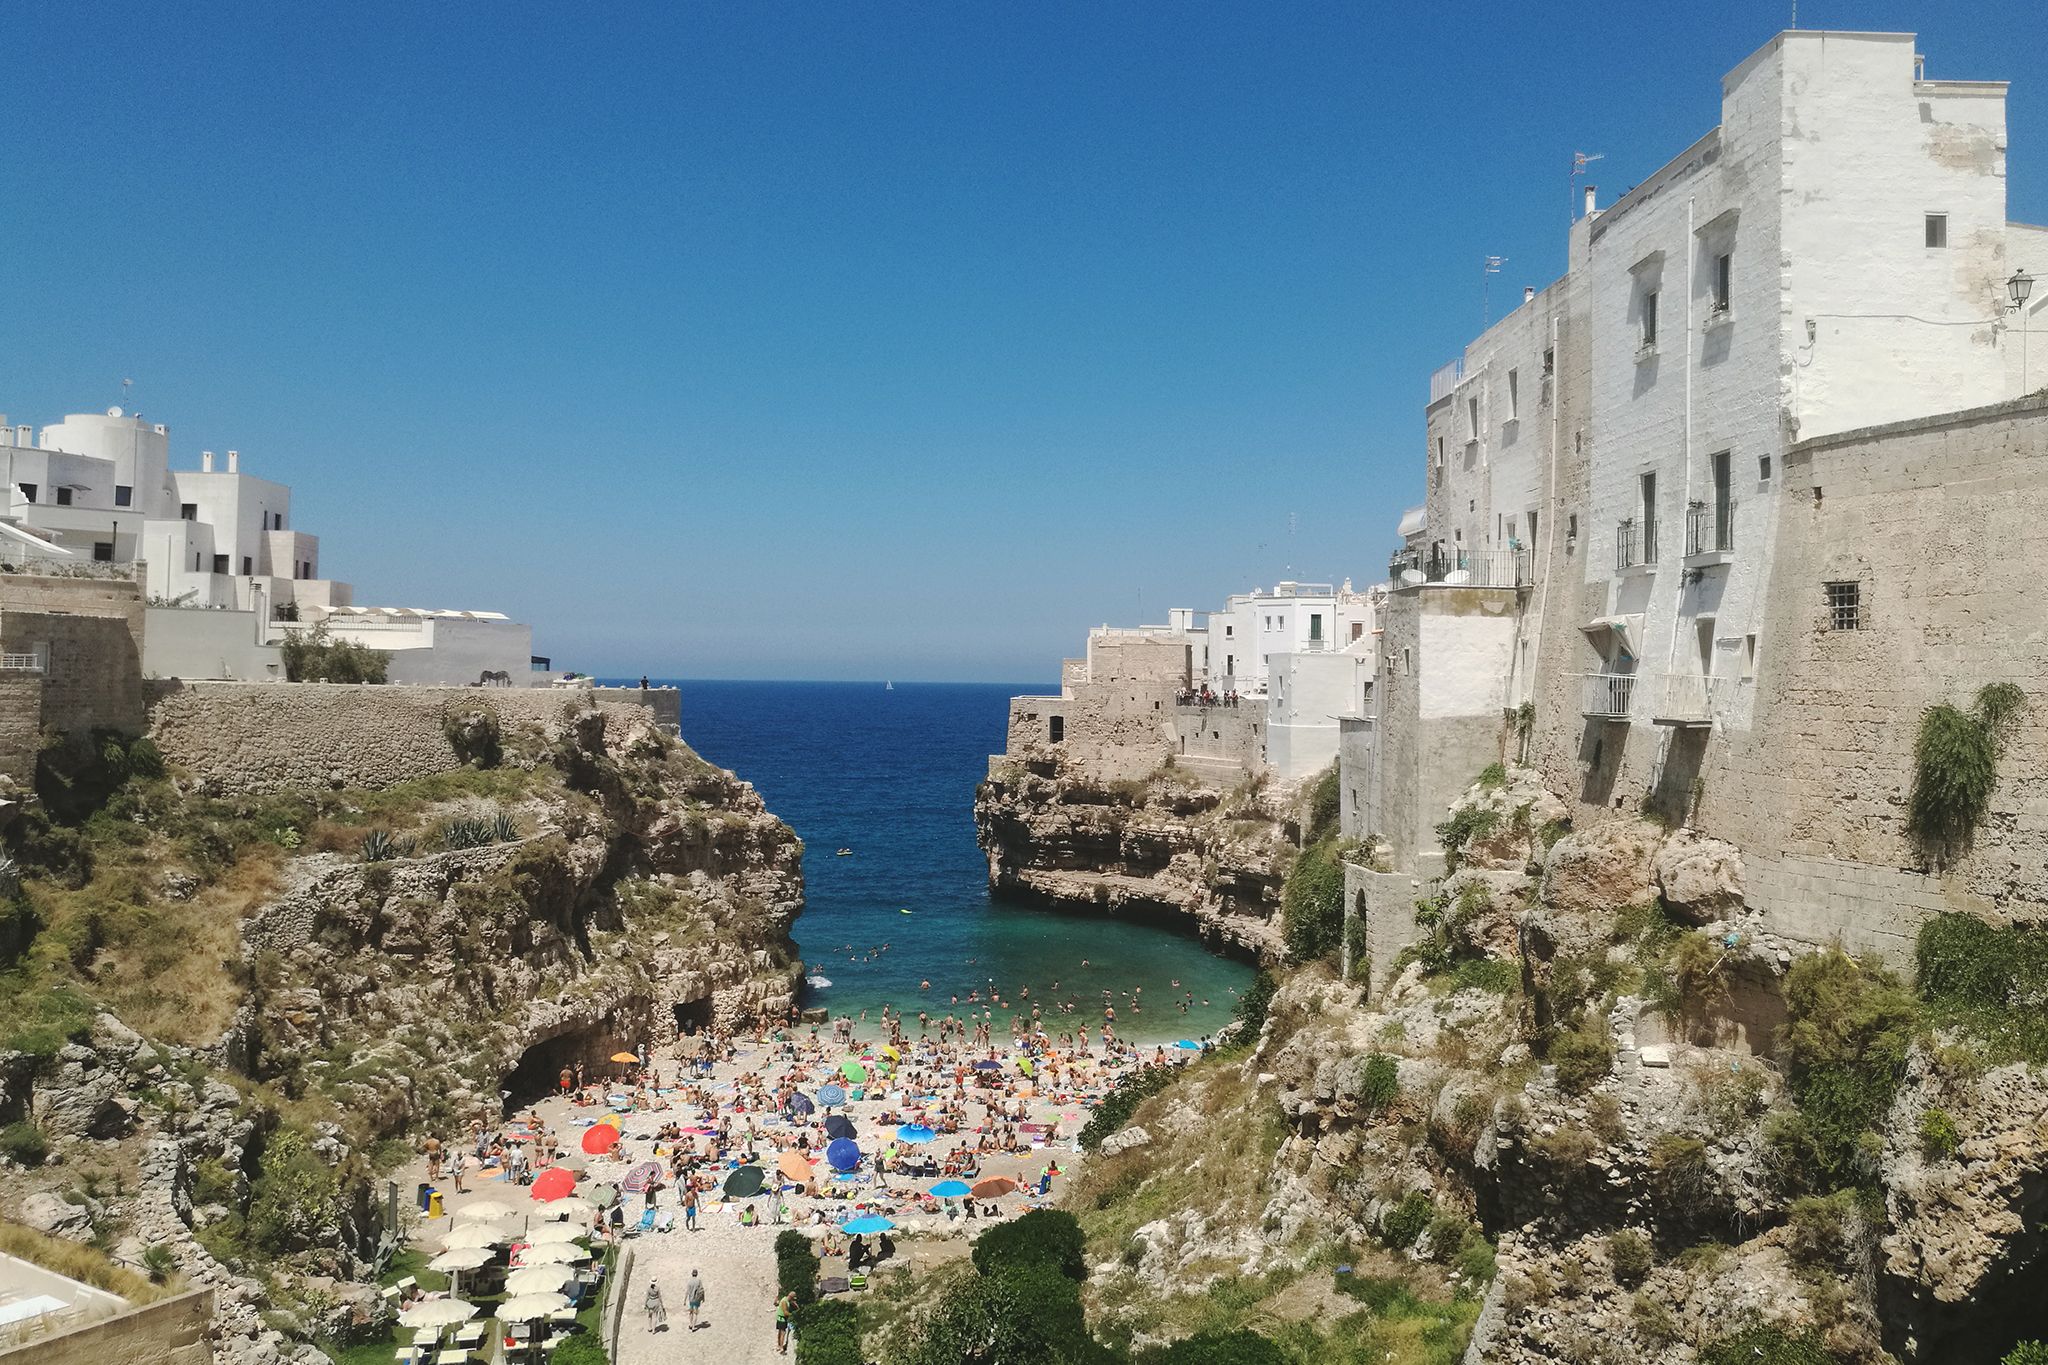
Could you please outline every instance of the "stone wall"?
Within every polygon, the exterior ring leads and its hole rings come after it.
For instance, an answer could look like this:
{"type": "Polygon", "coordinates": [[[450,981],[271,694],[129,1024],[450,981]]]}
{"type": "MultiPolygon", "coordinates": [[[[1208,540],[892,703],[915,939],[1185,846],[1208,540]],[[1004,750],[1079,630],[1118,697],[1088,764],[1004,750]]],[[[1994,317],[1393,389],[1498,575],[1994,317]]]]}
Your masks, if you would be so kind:
{"type": "Polygon", "coordinates": [[[212,1356],[209,1335],[214,1305],[214,1290],[202,1289],[182,1294],[65,1332],[42,1337],[10,1349],[0,1349],[0,1362],[41,1365],[207,1365],[212,1356]]]}
{"type": "Polygon", "coordinates": [[[1379,873],[1349,862],[1344,865],[1347,943],[1351,940],[1347,925],[1355,917],[1363,917],[1366,925],[1365,940],[1368,964],[1349,963],[1351,976],[1356,977],[1365,965],[1370,992],[1376,997],[1392,979],[1394,962],[1404,950],[1420,942],[1424,932],[1416,920],[1416,902],[1432,894],[1444,864],[1440,854],[1423,859],[1424,869],[1420,875],[1406,872],[1379,873]]]}
{"type": "Polygon", "coordinates": [[[148,730],[170,762],[218,792],[257,792],[324,787],[380,787],[462,766],[442,727],[445,714],[482,705],[496,710],[502,725],[545,721],[582,698],[627,717],[643,706],[639,689],[496,689],[347,685],[165,681],[148,683],[148,730]]]}
{"type": "Polygon", "coordinates": [[[0,672],[0,774],[26,786],[33,783],[41,739],[40,725],[42,676],[39,672],[0,672]]]}
{"type": "Polygon", "coordinates": [[[1177,755],[1191,759],[1209,759],[1237,767],[1247,774],[1258,772],[1266,760],[1266,708],[1261,701],[1247,701],[1236,706],[1175,704],[1171,708],[1177,755]]]}
{"type": "Polygon", "coordinates": [[[140,583],[127,577],[106,579],[0,574],[0,651],[37,654],[44,662],[39,724],[61,730],[108,728],[136,734],[144,725],[141,668],[144,610],[140,583]]]}

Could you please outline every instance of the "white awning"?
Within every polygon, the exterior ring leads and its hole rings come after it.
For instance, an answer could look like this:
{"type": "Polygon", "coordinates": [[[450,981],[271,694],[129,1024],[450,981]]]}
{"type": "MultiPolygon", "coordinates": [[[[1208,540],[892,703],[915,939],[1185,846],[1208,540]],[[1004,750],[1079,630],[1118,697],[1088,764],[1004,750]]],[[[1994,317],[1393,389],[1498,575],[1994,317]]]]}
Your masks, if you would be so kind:
{"type": "Polygon", "coordinates": [[[1596,617],[1580,628],[1598,643],[1602,634],[1611,634],[1621,655],[1632,658],[1638,655],[1642,639],[1643,616],[1639,613],[1596,617]]]}
{"type": "Polygon", "coordinates": [[[1404,538],[1418,534],[1424,530],[1427,524],[1427,507],[1419,507],[1408,510],[1403,514],[1396,533],[1404,538]]]}

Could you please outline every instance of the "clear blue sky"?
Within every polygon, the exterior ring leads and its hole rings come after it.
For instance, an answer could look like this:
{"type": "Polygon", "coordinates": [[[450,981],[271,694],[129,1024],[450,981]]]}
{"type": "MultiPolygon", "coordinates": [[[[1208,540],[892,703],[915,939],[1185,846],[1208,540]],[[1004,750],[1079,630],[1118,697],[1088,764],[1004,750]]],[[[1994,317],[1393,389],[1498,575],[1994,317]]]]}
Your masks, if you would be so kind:
{"type": "MultiPolygon", "coordinates": [[[[0,120],[9,209],[0,216],[0,411],[37,424],[121,400],[172,426],[174,461],[236,446],[249,470],[293,484],[298,525],[322,536],[324,565],[368,602],[498,608],[535,624],[537,649],[598,673],[752,677],[1048,678],[1093,621],[1133,622],[1283,576],[1367,581],[1383,569],[1400,508],[1418,499],[1425,376],[1479,329],[1481,258],[1505,254],[1497,302],[1561,269],[1572,150],[1596,151],[1604,203],[1717,122],[1719,77],[1787,22],[1785,3],[1366,6],[1362,4],[131,5],[15,2],[0,10],[10,89],[0,120]]],[[[1918,30],[1932,76],[2019,79],[2044,30],[2033,6],[1806,0],[1802,26],[1918,30]]],[[[2019,83],[2011,92],[2012,217],[2048,222],[2048,82],[2019,83]]]]}

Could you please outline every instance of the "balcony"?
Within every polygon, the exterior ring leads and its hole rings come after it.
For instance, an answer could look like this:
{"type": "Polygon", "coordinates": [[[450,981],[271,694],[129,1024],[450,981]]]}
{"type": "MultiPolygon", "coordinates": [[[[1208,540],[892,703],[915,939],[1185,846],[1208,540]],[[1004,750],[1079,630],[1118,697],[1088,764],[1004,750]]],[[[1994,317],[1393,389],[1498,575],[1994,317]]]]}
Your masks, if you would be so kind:
{"type": "Polygon", "coordinates": [[[1696,675],[1673,674],[1657,676],[1653,681],[1654,690],[1651,717],[1653,724],[1682,728],[1711,726],[1715,711],[1723,698],[1729,679],[1696,675]]]}
{"type": "Polygon", "coordinates": [[[1398,553],[1390,559],[1389,577],[1396,589],[1427,586],[1458,587],[1529,588],[1533,583],[1533,556],[1530,548],[1518,546],[1502,550],[1468,551],[1415,551],[1398,553]]]}
{"type": "Polygon", "coordinates": [[[1657,557],[1657,528],[1654,521],[1638,522],[1632,518],[1618,523],[1616,541],[1616,568],[1619,573],[1634,570],[1648,571],[1653,567],[1657,557]]]}
{"type": "Polygon", "coordinates": [[[1697,568],[1729,563],[1733,556],[1735,501],[1731,499],[1718,499],[1713,502],[1694,502],[1688,505],[1686,527],[1685,568],[1697,568]]]}
{"type": "Polygon", "coordinates": [[[38,653],[0,653],[0,671],[9,672],[42,672],[42,662],[38,653]]]}
{"type": "Polygon", "coordinates": [[[1633,674],[1605,673],[1583,674],[1582,685],[1582,714],[1589,719],[1624,721],[1628,719],[1637,676],[1633,674]]]}

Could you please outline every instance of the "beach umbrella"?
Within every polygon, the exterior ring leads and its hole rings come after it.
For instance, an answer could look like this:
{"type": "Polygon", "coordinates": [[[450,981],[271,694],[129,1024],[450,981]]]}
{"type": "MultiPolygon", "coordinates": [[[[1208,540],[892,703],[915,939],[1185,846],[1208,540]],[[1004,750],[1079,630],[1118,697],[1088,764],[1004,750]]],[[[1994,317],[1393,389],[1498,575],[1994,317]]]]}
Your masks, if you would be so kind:
{"type": "Polygon", "coordinates": [[[1019,1188],[1018,1182],[1008,1177],[999,1176],[981,1180],[972,1186],[970,1192],[974,1198],[989,1199],[1010,1193],[1019,1188]]]}
{"type": "Polygon", "coordinates": [[[453,1219],[460,1222],[483,1222],[500,1220],[519,1216],[519,1210],[502,1203],[490,1201],[477,1201],[454,1211],[453,1219]]]}
{"type": "Polygon", "coordinates": [[[1199,1050],[1201,1045],[1197,1042],[1187,1039],[1183,1039],[1176,1042],[1175,1047],[1181,1050],[1195,1051],[1199,1050]]]}
{"type": "Polygon", "coordinates": [[[898,1128],[896,1136],[902,1142],[913,1144],[929,1143],[935,1139],[936,1133],[932,1128],[919,1124],[906,1124],[898,1128]]]}
{"type": "Polygon", "coordinates": [[[492,1249],[483,1247],[460,1247],[445,1251],[428,1262],[429,1268],[444,1273],[475,1269],[493,1260],[496,1254],[492,1249]]]}
{"type": "Polygon", "coordinates": [[[799,1093],[791,1096],[787,1107],[789,1111],[797,1114],[808,1115],[815,1111],[816,1105],[810,1097],[799,1093]]]}
{"type": "Polygon", "coordinates": [[[532,1294],[524,1294],[508,1299],[494,1310],[494,1316],[502,1322],[510,1323],[536,1321],[569,1306],[567,1298],[558,1292],[532,1294]]]}
{"type": "Polygon", "coordinates": [[[857,1133],[851,1120],[841,1115],[831,1115],[824,1120],[823,1127],[827,1135],[832,1138],[853,1139],[857,1133]]]}
{"type": "Polygon", "coordinates": [[[778,1160],[778,1172],[787,1179],[799,1184],[806,1184],[812,1177],[812,1171],[809,1163],[800,1153],[793,1151],[784,1151],[778,1160]]]}
{"type": "Polygon", "coordinates": [[[541,1171],[530,1188],[531,1197],[536,1201],[543,1202],[564,1198],[572,1193],[576,1182],[574,1174],[567,1169],[556,1167],[541,1171]]]}
{"type": "Polygon", "coordinates": [[[881,1054],[892,1060],[900,1060],[900,1053],[894,1046],[888,1045],[884,1045],[880,1050],[881,1054]]]}
{"type": "Polygon", "coordinates": [[[662,1172],[661,1164],[650,1160],[637,1163],[630,1168],[619,1184],[623,1191],[636,1193],[644,1192],[649,1185],[659,1179],[662,1172]]]}
{"type": "Polygon", "coordinates": [[[567,1264],[590,1258],[591,1254],[588,1250],[572,1242],[550,1242],[526,1247],[520,1254],[519,1258],[522,1268],[526,1266],[567,1264]]]}
{"type": "Polygon", "coordinates": [[[624,1064],[637,1064],[639,1060],[638,1054],[623,1051],[612,1055],[610,1059],[613,1063],[624,1064]]]}
{"type": "Polygon", "coordinates": [[[973,1063],[973,1069],[983,1071],[1000,1070],[1001,1063],[992,1059],[984,1059],[973,1063]]]}
{"type": "Polygon", "coordinates": [[[728,1176],[724,1184],[724,1192],[730,1198],[746,1198],[759,1194],[765,1183],[764,1173],[758,1166],[746,1165],[734,1169],[728,1176]]]}
{"type": "Polygon", "coordinates": [[[505,1292],[510,1296],[560,1292],[576,1273],[565,1266],[553,1265],[528,1266],[512,1271],[505,1279],[505,1292]]]}
{"type": "Polygon", "coordinates": [[[828,1084],[819,1088],[816,1099],[818,1105],[829,1109],[846,1104],[847,1094],[843,1088],[835,1084],[828,1084]]]}
{"type": "Polygon", "coordinates": [[[425,1299],[399,1312],[399,1322],[407,1328],[439,1328],[466,1322],[480,1311],[476,1305],[457,1299],[425,1299]]]}
{"type": "Polygon", "coordinates": [[[475,1223],[458,1225],[451,1230],[441,1243],[443,1251],[497,1247],[510,1240],[510,1234],[499,1228],[488,1224],[475,1223]]]}
{"type": "Polygon", "coordinates": [[[839,1066],[840,1074],[853,1083],[858,1084],[866,1079],[868,1075],[868,1070],[860,1061],[850,1058],[839,1066]]]}
{"type": "Polygon", "coordinates": [[[620,1130],[609,1125],[601,1124],[586,1130],[581,1139],[582,1150],[593,1155],[602,1154],[611,1150],[620,1140],[620,1130]]]}
{"type": "Polygon", "coordinates": [[[1032,1062],[1029,1058],[1019,1058],[1016,1063],[1019,1070],[1023,1075],[1030,1076],[1034,1074],[1034,1066],[1032,1062]]]}
{"type": "Polygon", "coordinates": [[[843,1225],[842,1230],[849,1235],[866,1235],[884,1232],[894,1229],[897,1225],[888,1218],[876,1215],[871,1215],[852,1220],[843,1225]]]}
{"type": "Polygon", "coordinates": [[[950,1179],[939,1182],[931,1187],[928,1193],[943,1199],[967,1197],[971,1192],[969,1185],[965,1182],[955,1179],[950,1179]]]}
{"type": "Polygon", "coordinates": [[[572,1195],[547,1202],[542,1208],[534,1211],[532,1217],[545,1223],[586,1219],[599,1207],[591,1200],[577,1195],[572,1195]]]}
{"type": "Polygon", "coordinates": [[[849,1139],[837,1139],[828,1144],[826,1151],[826,1159],[835,1170],[844,1171],[853,1171],[861,1162],[861,1154],[856,1144],[849,1139]]]}
{"type": "Polygon", "coordinates": [[[570,1223],[544,1223],[534,1227],[524,1235],[529,1245],[553,1243],[573,1243],[588,1235],[587,1230],[570,1223]]]}

